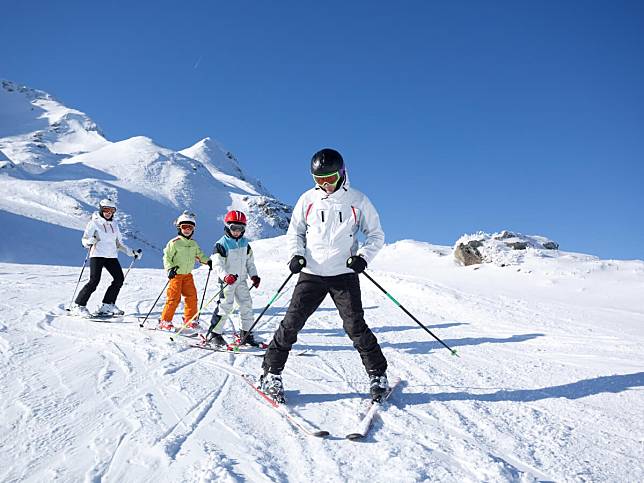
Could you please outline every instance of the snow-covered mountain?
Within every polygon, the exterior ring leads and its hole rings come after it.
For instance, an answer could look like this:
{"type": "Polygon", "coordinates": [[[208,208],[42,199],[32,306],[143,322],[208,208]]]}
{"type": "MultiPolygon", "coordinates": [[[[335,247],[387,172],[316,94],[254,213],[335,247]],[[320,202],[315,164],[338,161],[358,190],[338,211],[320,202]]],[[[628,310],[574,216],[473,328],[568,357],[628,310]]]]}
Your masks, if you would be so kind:
{"type": "MultiPolygon", "coordinates": [[[[147,314],[167,279],[163,269],[132,269],[117,302],[129,314],[119,323],[96,323],[69,317],[65,312],[78,278],[78,268],[0,263],[0,394],[0,481],[12,482],[72,481],[139,482],[314,482],[483,482],[644,482],[644,305],[644,262],[603,260],[573,252],[527,250],[519,261],[509,252],[499,250],[497,263],[462,267],[453,259],[452,248],[407,240],[385,246],[367,272],[445,343],[459,352],[456,358],[416,324],[365,277],[361,276],[365,317],[382,346],[389,363],[388,374],[403,381],[376,419],[371,432],[363,442],[349,442],[344,436],[356,430],[368,388],[367,376],[329,297],[304,326],[282,376],[291,409],[310,424],[332,433],[325,440],[305,435],[264,402],[238,374],[260,375],[262,359],[251,355],[211,352],[188,346],[193,340],[139,328],[136,314],[147,314]]],[[[254,241],[255,258],[262,283],[251,295],[257,316],[288,275],[284,237],[254,241]]],[[[257,337],[270,339],[286,310],[296,281],[292,279],[258,324],[257,337]]],[[[89,305],[96,308],[110,279],[106,275],[89,305]]],[[[207,280],[207,266],[194,272],[200,294],[207,280]]],[[[210,305],[201,319],[204,329],[214,307],[210,305]]],[[[163,298],[152,311],[152,319],[159,317],[163,298]]],[[[211,278],[206,300],[217,292],[211,278]]],[[[233,338],[229,321],[223,337],[233,338]]]]}
{"type": "Polygon", "coordinates": [[[260,182],[244,174],[234,155],[210,138],[203,139],[193,146],[178,152],[161,146],[148,138],[140,136],[116,142],[107,140],[93,121],[82,112],[66,107],[44,92],[17,85],[8,81],[0,81],[0,222],[19,228],[20,236],[30,241],[25,246],[5,237],[0,242],[0,260],[27,263],[76,264],[85,257],[79,241],[80,233],[101,198],[110,198],[118,203],[117,217],[129,246],[144,249],[143,266],[159,266],[161,249],[176,232],[171,223],[181,211],[188,210],[197,214],[198,227],[195,236],[206,252],[223,231],[222,218],[229,209],[243,210],[249,217],[247,236],[252,239],[276,236],[286,232],[292,208],[275,199],[260,182]]]}
{"type": "Polygon", "coordinates": [[[0,80],[0,148],[8,158],[29,172],[40,173],[57,164],[67,156],[100,148],[108,143],[94,122],[82,112],[68,108],[45,92],[18,85],[6,80],[0,80]]]}

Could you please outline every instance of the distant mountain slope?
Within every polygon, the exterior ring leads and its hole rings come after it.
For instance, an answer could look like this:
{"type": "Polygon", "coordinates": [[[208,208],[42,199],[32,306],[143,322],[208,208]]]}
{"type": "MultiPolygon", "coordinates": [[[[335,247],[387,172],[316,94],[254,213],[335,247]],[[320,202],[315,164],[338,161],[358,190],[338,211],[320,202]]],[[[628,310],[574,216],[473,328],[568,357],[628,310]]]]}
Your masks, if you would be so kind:
{"type": "Polygon", "coordinates": [[[234,155],[209,138],[203,139],[190,148],[177,152],[159,145],[149,138],[139,136],[116,142],[107,140],[92,120],[83,113],[66,107],[44,92],[17,85],[8,81],[0,81],[0,217],[24,226],[20,231],[27,241],[20,249],[6,239],[0,241],[0,261],[30,262],[32,258],[26,254],[36,238],[67,248],[41,252],[39,263],[76,264],[83,251],[79,241],[80,233],[101,198],[112,198],[118,205],[117,217],[129,244],[150,253],[142,259],[142,266],[159,266],[162,247],[176,232],[171,223],[182,210],[189,210],[197,214],[198,226],[195,237],[207,252],[222,232],[223,215],[230,209],[243,210],[250,218],[246,236],[252,239],[281,235],[287,230],[292,208],[273,198],[260,182],[244,174],[234,155]],[[60,227],[77,232],[75,243],[70,244],[68,232],[60,227]],[[25,223],[29,218],[36,223],[25,223]]]}

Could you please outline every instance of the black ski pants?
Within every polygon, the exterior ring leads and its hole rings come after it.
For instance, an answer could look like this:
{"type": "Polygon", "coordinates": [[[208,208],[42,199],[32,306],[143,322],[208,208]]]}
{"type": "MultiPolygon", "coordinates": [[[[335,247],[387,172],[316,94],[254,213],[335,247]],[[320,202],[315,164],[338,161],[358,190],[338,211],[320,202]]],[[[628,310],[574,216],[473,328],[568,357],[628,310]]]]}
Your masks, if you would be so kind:
{"type": "Polygon", "coordinates": [[[113,279],[103,298],[103,303],[114,304],[117,298],[124,281],[124,275],[120,264],[117,258],[92,257],[90,260],[90,279],[80,291],[75,301],[76,305],[86,306],[90,297],[98,287],[101,277],[103,267],[109,272],[113,279]]]}
{"type": "Polygon", "coordinates": [[[343,322],[343,328],[352,341],[354,348],[358,350],[364,366],[369,375],[383,375],[387,368],[387,363],[375,336],[365,322],[358,274],[352,273],[326,277],[301,273],[293,293],[291,301],[285,317],[276,331],[263,360],[263,369],[274,374],[281,374],[293,345],[296,341],[298,333],[304,326],[306,321],[317,309],[329,293],[343,322]]]}

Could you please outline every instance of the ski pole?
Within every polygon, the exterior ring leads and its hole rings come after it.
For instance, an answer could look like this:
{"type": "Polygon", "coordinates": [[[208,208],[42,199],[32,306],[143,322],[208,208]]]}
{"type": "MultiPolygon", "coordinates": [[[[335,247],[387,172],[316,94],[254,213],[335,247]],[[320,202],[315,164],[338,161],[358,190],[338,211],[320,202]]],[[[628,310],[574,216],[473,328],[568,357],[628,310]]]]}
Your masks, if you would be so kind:
{"type": "Polygon", "coordinates": [[[401,309],[410,317],[422,328],[452,353],[452,355],[459,357],[456,350],[452,349],[433,333],[415,317],[401,304],[389,293],[379,284],[365,271],[361,272],[378,288],[396,305],[401,309]]]}
{"type": "MultiPolygon", "coordinates": [[[[276,317],[280,314],[278,309],[277,311],[278,313],[272,316],[268,319],[263,322],[256,328],[258,329],[264,326],[269,323],[276,317]]],[[[289,298],[286,302],[281,308],[282,309],[288,309],[289,303],[290,305],[291,298],[289,298]]],[[[284,294],[288,293],[288,291],[284,291],[280,293],[280,295],[275,299],[274,303],[281,298],[284,294]]]]}
{"type": "MultiPolygon", "coordinates": [[[[190,323],[194,321],[199,315],[200,314],[202,309],[200,308],[195,315],[192,316],[189,320],[184,323],[179,331],[177,331],[175,335],[178,335],[182,333],[184,329],[186,329],[190,323]]],[[[207,308],[213,300],[221,294],[228,285],[224,285],[206,304],[203,308],[207,308]]],[[[174,341],[173,335],[172,337],[171,335],[169,340],[174,341]]]]}
{"type": "MultiPolygon", "coordinates": [[[[200,314],[203,307],[204,302],[206,294],[208,284],[210,276],[210,274],[212,270],[212,268],[209,268],[208,274],[203,293],[201,303],[199,309],[199,314],[200,314]]],[[[199,316],[198,315],[197,320],[199,320],[199,316]]]]}
{"type": "Polygon", "coordinates": [[[290,280],[294,273],[290,273],[289,275],[266,306],[262,311],[249,329],[244,337],[240,340],[239,344],[240,346],[244,344],[246,339],[261,318],[268,309],[279,296],[282,290],[290,280]]]}
{"type": "Polygon", "coordinates": [[[123,281],[124,282],[132,267],[136,259],[133,259],[130,264],[124,276],[123,281]]]}
{"type": "Polygon", "coordinates": [[[168,279],[159,295],[151,307],[148,313],[145,317],[143,321],[139,325],[139,327],[143,327],[152,311],[168,285],[170,281],[170,279],[168,279]]]}
{"type": "MultiPolygon", "coordinates": [[[[137,257],[133,257],[133,258],[124,276],[123,282],[125,280],[131,269],[134,263],[138,258],[137,257]]],[[[141,253],[141,251],[143,250],[139,249],[135,252],[137,253],[141,253]]]]}
{"type": "Polygon", "coordinates": [[[68,308],[65,310],[70,311],[74,302],[76,292],[86,266],[92,246],[90,244],[90,247],[88,247],[87,252],[81,271],[70,303],[68,308]]]}

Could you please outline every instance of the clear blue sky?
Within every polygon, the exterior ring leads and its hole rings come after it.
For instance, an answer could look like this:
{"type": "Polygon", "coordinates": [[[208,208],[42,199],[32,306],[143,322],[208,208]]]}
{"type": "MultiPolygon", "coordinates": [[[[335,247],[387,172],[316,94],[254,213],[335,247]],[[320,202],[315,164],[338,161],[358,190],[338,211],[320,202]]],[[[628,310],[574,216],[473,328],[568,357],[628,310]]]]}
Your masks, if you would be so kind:
{"type": "Polygon", "coordinates": [[[463,233],[506,229],[552,237],[566,250],[587,252],[606,258],[644,258],[644,1],[321,1],[85,1],[4,2],[0,32],[0,76],[50,93],[93,118],[112,141],[145,134],[159,143],[177,150],[210,135],[235,153],[246,173],[261,179],[280,200],[294,204],[299,194],[312,185],[308,172],[310,156],[321,147],[334,147],[344,154],[354,186],[367,194],[380,211],[388,242],[406,238],[450,245],[463,233]]]}

